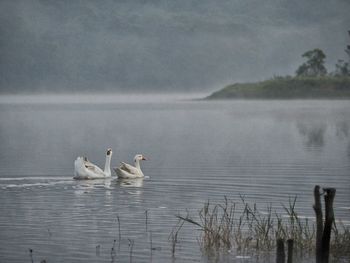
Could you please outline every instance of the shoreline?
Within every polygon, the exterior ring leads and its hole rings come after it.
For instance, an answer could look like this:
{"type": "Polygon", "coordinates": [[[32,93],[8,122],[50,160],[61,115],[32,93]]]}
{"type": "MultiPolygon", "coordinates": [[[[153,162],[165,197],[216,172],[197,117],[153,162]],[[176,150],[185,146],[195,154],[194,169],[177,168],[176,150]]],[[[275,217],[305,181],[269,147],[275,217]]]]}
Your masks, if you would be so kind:
{"type": "Polygon", "coordinates": [[[346,100],[350,99],[350,78],[348,77],[341,78],[337,77],[298,78],[294,77],[279,77],[259,82],[249,83],[237,83],[229,85],[211,94],[203,99],[206,100],[220,100],[243,99],[253,99],[290,100],[296,99],[315,100],[315,99],[346,100]]]}

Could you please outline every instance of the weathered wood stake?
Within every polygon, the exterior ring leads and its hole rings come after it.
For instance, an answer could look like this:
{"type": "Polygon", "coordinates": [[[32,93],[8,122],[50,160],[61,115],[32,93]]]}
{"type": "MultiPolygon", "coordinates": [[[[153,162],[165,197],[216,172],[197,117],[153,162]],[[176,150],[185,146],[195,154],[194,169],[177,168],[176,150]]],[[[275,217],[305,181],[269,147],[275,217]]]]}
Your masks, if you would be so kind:
{"type": "Polygon", "coordinates": [[[323,233],[322,238],[322,253],[323,263],[328,263],[329,261],[329,253],[331,234],[332,227],[334,220],[333,202],[335,197],[336,189],[334,188],[324,188],[325,195],[324,200],[325,198],[325,221],[323,233]]]}
{"type": "Polygon", "coordinates": [[[276,259],[276,263],[285,263],[285,257],[284,244],[284,240],[280,238],[278,238],[277,241],[276,259]]]}
{"type": "Polygon", "coordinates": [[[293,249],[294,241],[293,239],[289,239],[287,240],[288,250],[287,263],[292,263],[293,261],[293,249]]]}
{"type": "Polygon", "coordinates": [[[331,234],[332,227],[334,220],[333,202],[335,197],[336,189],[334,188],[324,188],[323,190],[325,195],[324,200],[325,198],[325,221],[323,227],[323,219],[322,212],[320,187],[317,184],[314,189],[314,195],[315,203],[313,207],[316,215],[316,263],[329,263],[329,253],[331,234]]]}
{"type": "Polygon", "coordinates": [[[321,263],[322,261],[322,245],[323,225],[323,217],[322,212],[320,186],[316,185],[314,189],[314,195],[315,203],[313,207],[316,215],[316,263],[321,263]]]}

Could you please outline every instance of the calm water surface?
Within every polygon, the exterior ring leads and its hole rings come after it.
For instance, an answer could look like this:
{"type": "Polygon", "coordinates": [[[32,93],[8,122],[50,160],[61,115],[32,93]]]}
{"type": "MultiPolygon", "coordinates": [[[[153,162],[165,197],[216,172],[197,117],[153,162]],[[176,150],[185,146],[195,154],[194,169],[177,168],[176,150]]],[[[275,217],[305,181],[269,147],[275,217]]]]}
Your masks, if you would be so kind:
{"type": "MultiPolygon", "coordinates": [[[[0,104],[0,165],[0,262],[31,262],[29,249],[33,249],[34,263],[46,258],[47,262],[130,262],[130,243],[134,242],[131,261],[136,262],[205,262],[211,260],[202,256],[196,238],[201,234],[192,226],[186,224],[179,234],[179,242],[175,259],[171,255],[171,244],[167,239],[177,221],[175,215],[188,213],[195,215],[205,201],[220,202],[225,196],[240,203],[240,194],[263,210],[268,203],[283,214],[281,203],[287,204],[290,197],[297,195],[297,210],[302,216],[313,217],[313,188],[315,184],[337,188],[335,207],[336,218],[350,225],[350,101],[233,101],[219,102],[189,101],[178,98],[148,97],[58,97],[1,97],[0,104]],[[73,181],[73,162],[78,155],[86,155],[93,162],[103,167],[105,151],[110,146],[113,150],[112,167],[123,161],[130,162],[136,153],[142,153],[151,159],[141,164],[147,179],[131,181],[105,180],[73,181]],[[118,217],[120,221],[121,232],[119,237],[118,217]],[[110,253],[115,239],[114,250],[116,254],[110,253]]],[[[258,262],[254,258],[240,259],[235,252],[228,252],[221,262],[258,262]]]]}

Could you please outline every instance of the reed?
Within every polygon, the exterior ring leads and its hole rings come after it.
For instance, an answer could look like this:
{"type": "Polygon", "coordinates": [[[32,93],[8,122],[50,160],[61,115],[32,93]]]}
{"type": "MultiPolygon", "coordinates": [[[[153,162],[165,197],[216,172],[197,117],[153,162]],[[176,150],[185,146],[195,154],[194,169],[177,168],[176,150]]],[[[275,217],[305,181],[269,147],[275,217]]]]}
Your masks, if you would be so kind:
{"type": "Polygon", "coordinates": [[[335,259],[340,260],[343,258],[346,259],[350,259],[350,227],[344,225],[340,220],[338,228],[337,224],[334,224],[333,229],[333,236],[331,244],[331,250],[332,254],[335,259]]]}
{"type": "Polygon", "coordinates": [[[145,210],[145,221],[146,233],[148,230],[148,210],[145,210]]]}
{"type": "MultiPolygon", "coordinates": [[[[240,254],[258,254],[259,252],[270,252],[276,248],[276,240],[293,240],[293,253],[300,253],[300,256],[315,252],[315,223],[306,218],[301,218],[296,211],[296,206],[297,198],[290,198],[287,206],[281,204],[286,214],[284,216],[274,211],[271,204],[267,205],[263,213],[259,210],[256,204],[249,204],[241,195],[241,203],[238,204],[229,200],[225,197],[221,204],[212,204],[208,201],[204,203],[203,208],[199,210],[198,214],[193,217],[188,214],[184,216],[178,215],[177,217],[180,221],[188,223],[198,227],[200,231],[199,244],[202,251],[209,255],[234,249],[240,254]]],[[[334,227],[333,231],[334,233],[331,243],[331,252],[333,256],[350,258],[350,228],[341,224],[339,228],[334,227]]]]}
{"type": "Polygon", "coordinates": [[[31,263],[34,263],[33,254],[33,249],[29,249],[30,257],[30,259],[31,263]]]}
{"type": "Polygon", "coordinates": [[[178,242],[178,236],[179,232],[184,224],[185,222],[186,221],[179,220],[176,225],[172,230],[168,238],[171,242],[171,250],[173,259],[175,257],[176,247],[176,246],[178,242]]]}
{"type": "Polygon", "coordinates": [[[315,227],[313,223],[310,227],[308,217],[303,220],[299,217],[295,209],[297,197],[293,199],[289,199],[289,206],[282,205],[287,214],[288,218],[288,222],[281,225],[282,228],[284,228],[282,237],[285,239],[290,239],[294,240],[295,249],[302,251],[309,251],[314,249],[315,233],[315,227]]]}
{"type": "Polygon", "coordinates": [[[129,241],[129,262],[131,263],[132,261],[133,250],[134,244],[134,240],[130,239],[128,239],[129,241]]]}
{"type": "Polygon", "coordinates": [[[113,246],[112,246],[110,254],[111,256],[111,261],[112,263],[115,262],[117,254],[116,253],[116,249],[115,244],[116,246],[116,240],[113,241],[113,246]]]}
{"type": "Polygon", "coordinates": [[[99,245],[96,246],[96,251],[95,252],[96,256],[100,256],[100,250],[101,246],[99,245]]]}
{"type": "Polygon", "coordinates": [[[118,214],[117,217],[118,229],[118,233],[119,243],[120,245],[121,237],[121,232],[120,219],[118,214]]]}
{"type": "Polygon", "coordinates": [[[152,258],[153,250],[153,244],[152,235],[152,231],[150,231],[149,233],[150,241],[149,239],[150,243],[150,250],[151,256],[152,258]]]}

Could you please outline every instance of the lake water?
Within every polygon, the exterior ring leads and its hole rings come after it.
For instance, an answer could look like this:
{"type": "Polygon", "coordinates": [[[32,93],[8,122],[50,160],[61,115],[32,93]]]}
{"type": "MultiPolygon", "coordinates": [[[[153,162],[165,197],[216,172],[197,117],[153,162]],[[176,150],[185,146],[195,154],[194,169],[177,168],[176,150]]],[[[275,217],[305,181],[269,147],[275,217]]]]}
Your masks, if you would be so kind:
{"type": "MultiPolygon", "coordinates": [[[[180,96],[170,97],[162,96],[133,97],[126,96],[51,96],[3,96],[0,100],[0,165],[0,262],[31,262],[29,249],[33,250],[32,256],[35,263],[45,259],[49,262],[206,262],[211,260],[202,255],[197,240],[200,233],[195,227],[185,224],[178,237],[179,241],[174,259],[171,253],[171,243],[168,238],[177,221],[176,215],[189,213],[194,216],[207,200],[213,203],[221,202],[225,196],[234,201],[240,202],[240,195],[244,195],[247,201],[257,204],[263,210],[269,203],[278,211],[283,213],[281,203],[287,204],[289,199],[297,195],[296,209],[301,216],[313,217],[313,188],[315,184],[337,188],[335,203],[335,217],[350,225],[350,102],[345,100],[339,101],[298,100],[288,101],[195,101],[185,100],[180,96]],[[117,166],[120,161],[131,162],[135,153],[142,153],[151,160],[141,164],[147,179],[131,181],[105,180],[73,181],[73,162],[78,155],[88,156],[91,161],[103,167],[107,147],[113,148],[112,166],[117,166]],[[118,217],[120,221],[121,232],[119,237],[118,217]],[[110,252],[116,239],[114,253],[110,252]],[[132,260],[130,252],[132,242],[132,260]]],[[[233,252],[228,252],[220,261],[225,262],[262,262],[252,258],[242,259],[233,252]]]]}

